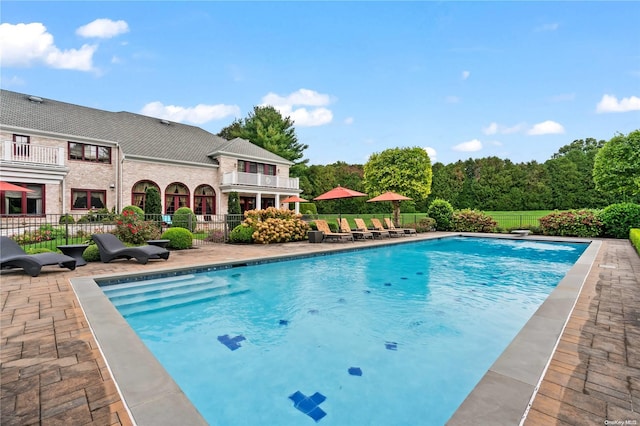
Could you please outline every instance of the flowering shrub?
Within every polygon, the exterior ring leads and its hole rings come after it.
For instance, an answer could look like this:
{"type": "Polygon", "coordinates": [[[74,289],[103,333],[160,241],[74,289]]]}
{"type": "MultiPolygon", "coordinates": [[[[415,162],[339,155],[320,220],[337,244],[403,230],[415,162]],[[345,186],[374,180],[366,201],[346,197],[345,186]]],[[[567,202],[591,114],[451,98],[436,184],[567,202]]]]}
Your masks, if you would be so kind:
{"type": "Polygon", "coordinates": [[[205,239],[206,242],[220,243],[224,243],[225,241],[225,236],[223,231],[219,230],[212,230],[209,234],[205,239]]]}
{"type": "Polygon", "coordinates": [[[497,228],[497,222],[483,212],[467,209],[454,212],[452,217],[451,228],[453,231],[462,232],[496,232],[497,228]]]}
{"type": "Polygon", "coordinates": [[[565,212],[555,212],[543,217],[539,219],[540,225],[540,230],[544,235],[557,236],[595,237],[600,236],[603,223],[598,218],[595,210],[582,209],[584,210],[573,210],[565,212]]]}
{"type": "Polygon", "coordinates": [[[116,228],[113,233],[123,242],[139,245],[144,244],[147,240],[159,238],[160,232],[157,226],[154,222],[147,222],[141,219],[141,216],[133,210],[123,210],[122,214],[116,219],[116,228]]]}
{"type": "Polygon", "coordinates": [[[38,230],[32,231],[28,231],[22,234],[14,236],[13,238],[17,243],[21,245],[32,244],[47,241],[53,240],[64,236],[65,232],[64,228],[58,227],[54,227],[51,225],[41,225],[38,230]]]}
{"type": "Polygon", "coordinates": [[[415,228],[417,232],[421,233],[424,232],[429,232],[435,229],[436,225],[436,223],[435,219],[428,217],[419,220],[417,224],[415,224],[415,228]]]}
{"type": "Polygon", "coordinates": [[[253,210],[245,212],[245,219],[243,224],[254,229],[252,236],[253,241],[264,244],[286,242],[303,240],[306,236],[306,234],[309,229],[309,225],[301,219],[301,215],[287,209],[278,209],[273,206],[263,210],[253,210]]]}

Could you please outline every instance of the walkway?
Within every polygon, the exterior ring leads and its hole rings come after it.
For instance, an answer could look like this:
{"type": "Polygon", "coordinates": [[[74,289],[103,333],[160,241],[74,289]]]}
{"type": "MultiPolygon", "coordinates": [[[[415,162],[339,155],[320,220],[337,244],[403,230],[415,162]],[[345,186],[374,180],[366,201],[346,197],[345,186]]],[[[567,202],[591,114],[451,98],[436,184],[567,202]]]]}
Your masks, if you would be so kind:
{"type": "MultiPolygon", "coordinates": [[[[201,246],[193,250],[173,252],[169,261],[138,265],[133,262],[93,263],[68,272],[49,267],[38,278],[32,278],[19,271],[4,271],[1,276],[0,303],[0,371],[1,383],[0,404],[2,425],[131,425],[130,420],[69,283],[68,278],[140,272],[254,258],[264,255],[287,255],[374,244],[378,242],[346,242],[321,244],[293,243],[264,246],[254,245],[239,246],[223,245],[201,246]]],[[[628,242],[607,240],[604,244],[528,417],[527,425],[567,425],[604,424],[604,420],[640,420],[638,412],[640,405],[640,259],[628,242]]]]}

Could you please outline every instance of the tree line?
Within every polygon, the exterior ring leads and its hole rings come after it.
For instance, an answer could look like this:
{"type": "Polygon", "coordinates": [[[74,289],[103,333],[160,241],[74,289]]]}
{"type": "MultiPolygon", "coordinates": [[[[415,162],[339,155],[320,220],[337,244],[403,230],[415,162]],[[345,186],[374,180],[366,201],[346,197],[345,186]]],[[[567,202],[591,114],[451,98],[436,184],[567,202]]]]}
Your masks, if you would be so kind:
{"type": "MultiPolygon", "coordinates": [[[[601,208],[613,203],[623,201],[640,203],[640,145],[640,130],[626,136],[618,135],[609,142],[592,138],[576,140],[562,147],[549,159],[543,163],[534,161],[518,163],[496,157],[461,160],[450,164],[436,163],[431,165],[432,177],[429,190],[414,192],[411,201],[402,202],[403,212],[425,212],[434,199],[448,200],[455,209],[471,209],[491,211],[562,210],[582,208],[601,208]],[[594,170],[599,184],[598,188],[594,181],[594,170]]],[[[247,118],[235,121],[218,134],[224,138],[242,137],[293,162],[290,176],[299,178],[303,197],[309,200],[339,185],[363,192],[373,185],[366,179],[367,169],[371,177],[371,166],[341,162],[325,165],[308,165],[308,160],[304,160],[304,150],[309,147],[298,142],[291,119],[283,118],[272,106],[254,107],[247,118]]],[[[340,210],[346,213],[388,213],[392,207],[387,203],[366,203],[368,197],[317,202],[318,213],[331,213],[340,210]]],[[[373,154],[369,161],[377,160],[380,154],[373,154]]],[[[394,164],[389,163],[387,168],[393,168],[394,164]]]]}

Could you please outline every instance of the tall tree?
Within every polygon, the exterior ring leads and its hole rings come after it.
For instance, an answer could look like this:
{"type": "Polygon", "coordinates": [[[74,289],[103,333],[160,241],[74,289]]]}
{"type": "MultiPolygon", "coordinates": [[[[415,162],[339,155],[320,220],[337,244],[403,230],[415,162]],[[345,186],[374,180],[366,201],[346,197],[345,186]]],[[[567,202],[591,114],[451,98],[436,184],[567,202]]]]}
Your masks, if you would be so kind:
{"type": "MultiPolygon", "coordinates": [[[[418,201],[426,200],[430,193],[433,175],[431,163],[428,153],[423,148],[414,147],[410,148],[394,148],[372,154],[364,167],[364,187],[371,197],[388,191],[393,191],[418,201]]],[[[399,204],[395,204],[394,209],[394,221],[398,224],[399,204]]]]}
{"type": "Polygon", "coordinates": [[[637,130],[630,133],[626,136],[619,134],[607,142],[596,155],[593,170],[593,177],[596,187],[601,190],[622,198],[622,201],[634,201],[640,198],[640,130],[637,130]]]}
{"type": "Polygon", "coordinates": [[[273,106],[255,106],[252,112],[242,120],[236,120],[231,124],[220,131],[217,135],[229,140],[237,137],[245,139],[294,163],[290,170],[290,176],[299,176],[306,166],[308,159],[303,160],[304,152],[308,145],[299,143],[295,134],[294,123],[289,117],[284,118],[273,106]]]}

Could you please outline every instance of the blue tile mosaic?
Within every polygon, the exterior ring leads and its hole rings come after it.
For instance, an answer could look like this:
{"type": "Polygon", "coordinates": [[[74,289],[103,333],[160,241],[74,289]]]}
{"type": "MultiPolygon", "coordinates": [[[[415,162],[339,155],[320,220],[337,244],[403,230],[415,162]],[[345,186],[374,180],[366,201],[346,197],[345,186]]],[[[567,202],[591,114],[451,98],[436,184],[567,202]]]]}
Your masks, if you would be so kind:
{"type": "Polygon", "coordinates": [[[351,367],[347,370],[350,375],[357,376],[362,376],[362,370],[358,367],[351,367]]]}
{"type": "Polygon", "coordinates": [[[389,282],[387,282],[383,284],[385,285],[383,286],[389,286],[393,285],[389,282]]]}
{"type": "Polygon", "coordinates": [[[307,312],[310,314],[314,314],[314,315],[319,313],[320,312],[316,309],[311,309],[307,312]]]}
{"type": "Polygon", "coordinates": [[[222,336],[218,336],[218,341],[219,341],[233,351],[234,351],[242,346],[238,343],[240,342],[246,340],[244,336],[240,335],[237,336],[232,338],[228,335],[224,335],[222,336]]]}
{"type": "Polygon", "coordinates": [[[288,322],[290,321],[281,319],[279,322],[279,325],[287,325],[290,323],[288,322]]]}
{"type": "Polygon", "coordinates": [[[308,397],[298,390],[288,397],[293,401],[295,408],[307,415],[317,422],[327,415],[318,405],[326,400],[326,397],[318,392],[308,397]]]}

